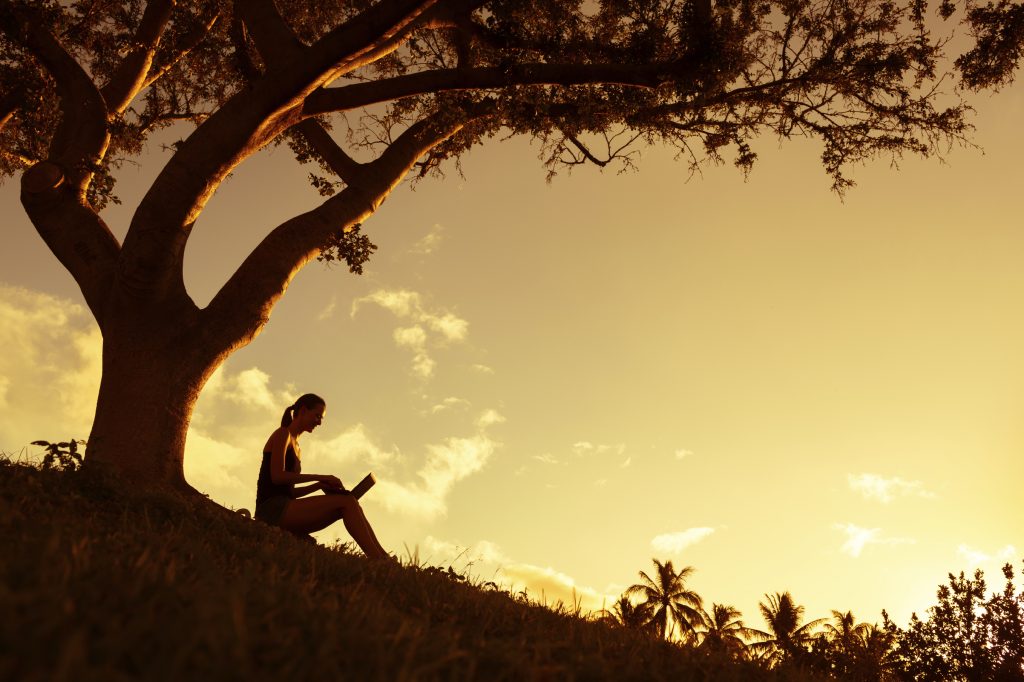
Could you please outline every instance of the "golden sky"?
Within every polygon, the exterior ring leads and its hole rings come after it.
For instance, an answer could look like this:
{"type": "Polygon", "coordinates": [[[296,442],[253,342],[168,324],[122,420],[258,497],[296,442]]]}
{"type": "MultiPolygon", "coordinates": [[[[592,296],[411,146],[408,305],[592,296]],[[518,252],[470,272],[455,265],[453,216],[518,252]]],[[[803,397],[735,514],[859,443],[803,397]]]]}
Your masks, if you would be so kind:
{"type": "MultiPolygon", "coordinates": [[[[303,437],[305,471],[336,474],[351,484],[373,469],[381,483],[363,499],[385,547],[505,582],[557,600],[574,585],[588,608],[614,597],[657,557],[697,568],[691,584],[707,601],[733,604],[758,628],[757,604],[766,592],[790,590],[812,618],[848,609],[872,623],[884,607],[900,623],[930,605],[947,572],[982,566],[995,587],[1000,563],[1022,558],[1024,527],[1020,490],[1024,474],[1024,222],[1021,218],[1024,88],[976,100],[979,150],[953,150],[947,163],[906,159],[897,172],[884,159],[854,172],[859,185],[842,201],[830,192],[813,143],[761,141],[759,162],[747,182],[731,166],[713,167],[687,182],[687,168],[662,149],[645,150],[639,172],[621,175],[585,167],[546,184],[536,148],[519,139],[476,150],[464,160],[464,174],[399,188],[365,227],[380,248],[361,278],[313,263],[297,277],[263,334],[215,375],[197,406],[185,466],[190,481],[225,505],[252,508],[262,443],[299,392],[316,391],[329,401],[324,427],[303,437]]],[[[0,450],[20,453],[30,440],[87,437],[98,380],[99,336],[76,287],[32,230],[17,202],[17,182],[0,186],[6,258],[0,281],[0,450]]],[[[286,150],[267,151],[241,168],[208,206],[188,245],[186,283],[202,306],[268,229],[318,200],[286,150]]],[[[125,167],[119,193],[126,203],[103,214],[119,236],[161,157],[156,150],[137,168],[125,167]]]]}

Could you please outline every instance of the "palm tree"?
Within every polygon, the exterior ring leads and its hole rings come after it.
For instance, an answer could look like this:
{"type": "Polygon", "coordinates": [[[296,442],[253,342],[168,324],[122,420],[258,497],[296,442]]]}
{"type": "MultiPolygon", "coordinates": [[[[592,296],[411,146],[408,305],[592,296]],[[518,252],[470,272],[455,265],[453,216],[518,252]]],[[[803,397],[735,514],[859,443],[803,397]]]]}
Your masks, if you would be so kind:
{"type": "Polygon", "coordinates": [[[649,612],[645,604],[635,604],[624,593],[617,601],[611,611],[603,610],[600,615],[601,620],[610,624],[630,629],[643,629],[650,620],[649,612]]]}
{"type": "Polygon", "coordinates": [[[802,625],[804,607],[796,604],[789,591],[766,596],[768,603],[760,602],[759,607],[768,627],[768,632],[756,631],[760,641],[750,646],[756,651],[772,650],[777,663],[798,656],[813,642],[815,637],[814,628],[821,624],[824,619],[816,619],[802,625]]]}
{"type": "Polygon", "coordinates": [[[700,612],[701,621],[699,625],[700,646],[716,651],[728,653],[738,657],[743,655],[747,648],[747,640],[756,638],[757,631],[746,627],[741,619],[742,613],[731,606],[714,603],[710,614],[701,607],[700,612]]]}
{"type": "Polygon", "coordinates": [[[629,586],[624,595],[642,597],[644,605],[649,614],[649,627],[657,630],[663,639],[671,638],[674,625],[679,625],[683,639],[691,639],[695,633],[695,624],[701,621],[698,609],[702,607],[702,601],[697,593],[686,588],[686,581],[694,571],[693,567],[687,566],[676,572],[670,560],[663,563],[653,559],[656,568],[655,579],[642,571],[638,572],[642,582],[629,586]]]}
{"type": "Polygon", "coordinates": [[[857,677],[854,679],[878,681],[896,679],[894,672],[895,663],[893,659],[893,651],[895,644],[895,635],[892,631],[874,624],[869,626],[865,624],[865,628],[860,632],[860,654],[857,659],[856,668],[857,677]]]}
{"type": "Polygon", "coordinates": [[[824,624],[825,635],[839,650],[851,655],[862,644],[870,626],[866,623],[857,624],[851,610],[844,613],[832,609],[833,622],[824,624]]]}
{"type": "Polygon", "coordinates": [[[844,679],[848,679],[852,676],[862,655],[866,635],[871,627],[865,623],[857,624],[854,616],[851,611],[843,612],[832,610],[832,621],[825,624],[820,650],[831,671],[844,679]]]}

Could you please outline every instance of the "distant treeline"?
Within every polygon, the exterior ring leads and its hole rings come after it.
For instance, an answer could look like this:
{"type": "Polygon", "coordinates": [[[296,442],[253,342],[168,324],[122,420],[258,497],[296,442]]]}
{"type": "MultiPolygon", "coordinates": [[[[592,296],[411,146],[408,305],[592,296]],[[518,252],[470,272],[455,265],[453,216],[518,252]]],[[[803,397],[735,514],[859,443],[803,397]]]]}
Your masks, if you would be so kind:
{"type": "Polygon", "coordinates": [[[899,628],[883,610],[881,623],[858,622],[852,612],[831,611],[831,617],[805,621],[803,607],[787,592],[768,594],[758,607],[766,625],[764,631],[746,626],[738,609],[714,602],[708,609],[699,595],[686,586],[694,568],[688,566],[677,571],[670,560],[663,563],[654,558],[654,573],[639,572],[641,580],[627,589],[611,610],[600,613],[599,618],[616,626],[645,632],[683,647],[722,654],[781,672],[799,670],[841,680],[862,681],[913,680],[921,682],[980,681],[1005,682],[1024,681],[1024,596],[1015,588],[1013,567],[1008,562],[1002,569],[1006,584],[1001,591],[988,594],[983,572],[978,568],[973,576],[949,574],[948,583],[938,587],[937,604],[927,609],[924,620],[914,614],[906,628],[899,628]]]}

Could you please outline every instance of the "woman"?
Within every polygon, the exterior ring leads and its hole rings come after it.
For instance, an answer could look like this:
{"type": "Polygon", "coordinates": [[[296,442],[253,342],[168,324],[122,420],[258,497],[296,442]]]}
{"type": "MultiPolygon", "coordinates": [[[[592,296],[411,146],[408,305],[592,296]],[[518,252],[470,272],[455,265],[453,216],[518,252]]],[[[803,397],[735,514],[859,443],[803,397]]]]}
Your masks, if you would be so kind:
{"type": "Polygon", "coordinates": [[[344,489],[341,481],[333,475],[301,474],[301,451],[298,444],[299,435],[311,431],[321,424],[326,410],[325,400],[313,394],[305,394],[284,411],[281,426],[271,434],[265,446],[257,486],[255,518],[301,536],[320,530],[340,519],[363,552],[370,558],[390,558],[375,536],[356,498],[348,493],[304,497],[320,490],[336,492],[344,489]],[[311,485],[296,486],[303,483],[311,485]]]}

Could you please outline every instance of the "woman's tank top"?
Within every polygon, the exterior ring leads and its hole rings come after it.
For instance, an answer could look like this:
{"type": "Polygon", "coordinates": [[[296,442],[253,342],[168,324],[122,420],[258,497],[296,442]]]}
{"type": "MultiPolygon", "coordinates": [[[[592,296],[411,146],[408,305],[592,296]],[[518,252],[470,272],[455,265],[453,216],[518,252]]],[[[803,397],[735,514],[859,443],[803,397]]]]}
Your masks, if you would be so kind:
{"type": "MultiPolygon", "coordinates": [[[[277,496],[292,497],[294,484],[273,484],[270,473],[271,452],[264,451],[257,484],[256,499],[257,503],[267,498],[277,496]]],[[[286,452],[285,463],[285,470],[294,473],[301,473],[301,463],[297,456],[293,447],[289,445],[286,452]]]]}

